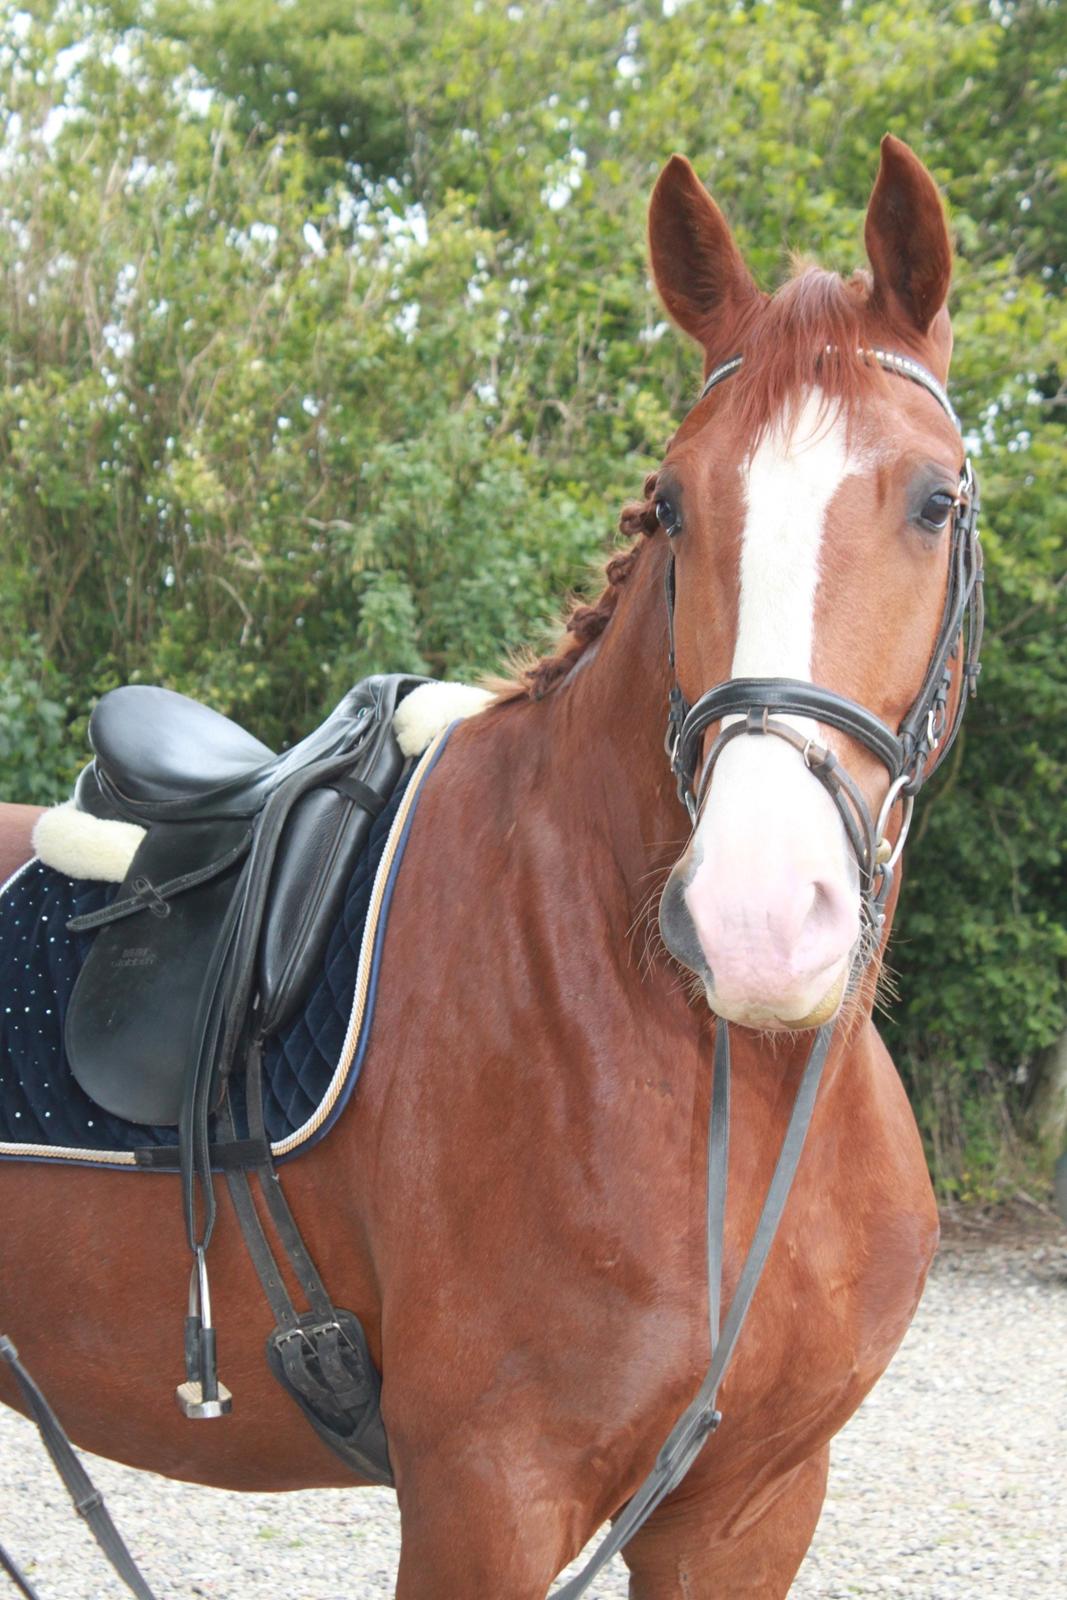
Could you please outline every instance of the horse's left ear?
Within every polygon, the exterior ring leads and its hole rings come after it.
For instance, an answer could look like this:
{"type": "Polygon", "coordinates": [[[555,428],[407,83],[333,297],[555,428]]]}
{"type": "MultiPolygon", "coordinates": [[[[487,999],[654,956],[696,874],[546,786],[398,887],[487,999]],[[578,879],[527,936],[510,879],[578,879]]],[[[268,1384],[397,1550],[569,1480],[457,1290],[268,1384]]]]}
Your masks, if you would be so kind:
{"type": "Polygon", "coordinates": [[[686,158],[677,154],[670,159],[659,176],[649,204],[649,248],[654,282],[670,316],[682,329],[704,347],[708,360],[717,323],[733,318],[759,293],[724,217],[686,158]]]}
{"type": "Polygon", "coordinates": [[[952,249],[941,199],[931,174],[904,142],[888,134],[882,139],[880,168],[868,206],[865,228],[865,244],[873,271],[875,303],[894,321],[902,318],[923,336],[947,300],[952,268],[952,249]]]}

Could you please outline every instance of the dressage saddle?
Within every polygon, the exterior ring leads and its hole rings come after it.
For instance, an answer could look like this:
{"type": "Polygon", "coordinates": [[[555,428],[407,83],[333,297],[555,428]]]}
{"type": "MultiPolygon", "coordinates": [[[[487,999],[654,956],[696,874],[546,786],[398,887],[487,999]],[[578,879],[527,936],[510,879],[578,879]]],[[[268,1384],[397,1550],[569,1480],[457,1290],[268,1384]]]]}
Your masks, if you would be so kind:
{"type": "MultiPolygon", "coordinates": [[[[116,896],[105,909],[73,919],[67,926],[96,934],[73,990],[65,1021],[65,1045],[72,1073],[91,1099],[130,1123],[176,1127],[186,1230],[193,1257],[184,1339],[185,1381],[177,1386],[177,1403],[189,1418],[221,1417],[232,1408],[232,1396],[219,1379],[206,1262],[217,1210],[213,1171],[222,1166],[249,1254],[276,1320],[265,1347],[270,1368],[327,1444],[357,1473],[375,1483],[393,1481],[380,1407],[380,1381],[358,1316],[332,1303],[279,1185],[264,1121],[261,1064],[264,1043],[294,1015],[318,971],[351,875],[376,818],[388,803],[407,766],[392,725],[397,706],[423,679],[392,674],[359,682],[311,736],[280,755],[224,716],[167,689],[129,685],[102,698],[89,721],[94,759],[78,780],[75,804],[94,815],[136,823],[146,830],[116,896]],[[308,1309],[297,1310],[278,1263],[280,1247],[308,1309]],[[252,1176],[260,1187],[275,1245],[253,1198],[252,1176]],[[229,1091],[240,1067],[243,1092],[235,1099],[229,1091]]],[[[154,1147],[136,1154],[173,1160],[174,1149],[154,1147]]]]}
{"type": "Polygon", "coordinates": [[[396,706],[422,679],[397,675],[369,677],[352,688],[324,723],[299,744],[279,755],[230,719],[177,693],[159,687],[127,686],[107,694],[93,711],[89,732],[95,759],[81,774],[74,798],[82,811],[139,824],[147,830],[112,904],[71,924],[97,934],[75,985],[65,1023],[65,1043],[73,1075],[95,1102],[132,1123],[178,1126],[191,1077],[198,1073],[209,1104],[216,1104],[253,1014],[256,1033],[267,1038],[293,1017],[319,966],[352,869],[377,815],[387,803],[406,763],[391,727],[396,706]]]}

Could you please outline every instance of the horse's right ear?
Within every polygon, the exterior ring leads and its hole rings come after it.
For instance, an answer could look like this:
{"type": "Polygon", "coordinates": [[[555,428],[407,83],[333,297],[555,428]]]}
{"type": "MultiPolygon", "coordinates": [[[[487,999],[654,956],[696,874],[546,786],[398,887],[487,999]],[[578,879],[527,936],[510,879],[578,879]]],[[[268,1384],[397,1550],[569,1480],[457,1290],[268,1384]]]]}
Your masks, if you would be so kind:
{"type": "Polygon", "coordinates": [[[715,322],[725,314],[732,315],[759,293],[724,218],[686,158],[675,153],[661,172],[651,198],[649,214],[649,240],[652,271],[656,287],[671,318],[688,334],[708,349],[712,342],[715,322]]]}
{"type": "Polygon", "coordinates": [[[948,297],[952,268],[952,251],[942,202],[934,180],[920,160],[904,142],[888,134],[882,140],[879,172],[869,203],[865,227],[865,241],[873,273],[875,305],[885,313],[903,321],[906,327],[924,336],[948,297]]]}

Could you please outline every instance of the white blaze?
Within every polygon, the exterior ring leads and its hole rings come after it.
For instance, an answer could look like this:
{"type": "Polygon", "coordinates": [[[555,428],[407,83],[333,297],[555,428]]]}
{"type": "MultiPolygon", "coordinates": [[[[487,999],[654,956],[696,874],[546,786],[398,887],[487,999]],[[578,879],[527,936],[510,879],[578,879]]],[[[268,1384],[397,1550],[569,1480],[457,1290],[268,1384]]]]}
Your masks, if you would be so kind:
{"type": "Polygon", "coordinates": [[[843,420],[837,414],[820,414],[820,396],[811,390],[794,413],[768,431],[741,472],[746,513],[742,537],[737,641],[732,667],[732,677],[784,676],[810,680],[821,544],[827,508],[842,482],[857,465],[847,453],[843,420]]]}
{"type": "MultiPolygon", "coordinates": [[[[685,896],[697,924],[713,948],[707,950],[717,985],[739,991],[747,986],[746,972],[781,965],[781,985],[804,987],[799,973],[812,942],[808,908],[821,898],[814,886],[838,885],[842,896],[852,897],[857,883],[856,867],[833,802],[794,749],[775,737],[741,736],[723,749],[691,846],[694,870],[685,896]]],[[[800,404],[768,431],[742,469],[743,511],[737,639],[731,670],[732,677],[785,677],[811,681],[820,556],[828,510],[843,481],[861,466],[861,457],[849,453],[843,417],[836,410],[822,411],[820,393],[809,390],[800,404]]],[[[817,724],[802,717],[783,717],[800,731],[816,737],[817,724]]]]}

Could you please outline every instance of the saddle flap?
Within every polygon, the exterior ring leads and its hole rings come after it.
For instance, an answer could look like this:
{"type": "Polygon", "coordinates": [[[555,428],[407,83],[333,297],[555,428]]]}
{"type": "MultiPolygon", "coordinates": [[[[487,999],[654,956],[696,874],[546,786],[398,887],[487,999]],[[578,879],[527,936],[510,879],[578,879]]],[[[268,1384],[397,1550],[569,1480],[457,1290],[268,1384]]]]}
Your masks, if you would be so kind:
{"type": "Polygon", "coordinates": [[[220,824],[154,824],[136,853],[115,902],[141,902],[138,909],[101,927],[75,983],[64,1024],[65,1049],[73,1076],[87,1094],[104,1109],[131,1122],[156,1126],[176,1126],[180,1119],[183,1090],[190,1063],[197,1056],[201,996],[226,952],[219,947],[241,871],[240,846],[248,831],[244,822],[220,824]],[[158,887],[232,853],[238,856],[229,866],[191,888],[164,899],[158,887]]]}
{"type": "Polygon", "coordinates": [[[345,777],[304,795],[293,808],[279,847],[258,951],[259,1031],[266,1037],[278,1031],[291,1019],[321,965],[327,943],[342,904],[348,880],[365,846],[374,820],[389,799],[407,764],[392,727],[396,703],[420,680],[383,677],[376,713],[345,777]]]}

